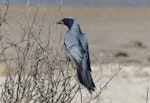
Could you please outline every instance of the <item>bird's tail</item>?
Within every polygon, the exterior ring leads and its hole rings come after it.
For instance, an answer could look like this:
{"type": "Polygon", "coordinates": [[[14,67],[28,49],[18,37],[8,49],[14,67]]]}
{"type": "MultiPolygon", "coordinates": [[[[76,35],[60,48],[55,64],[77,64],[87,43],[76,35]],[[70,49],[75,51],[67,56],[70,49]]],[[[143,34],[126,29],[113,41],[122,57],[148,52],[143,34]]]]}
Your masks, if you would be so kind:
{"type": "Polygon", "coordinates": [[[95,86],[95,85],[92,78],[91,74],[89,70],[81,69],[83,70],[77,70],[78,78],[81,84],[86,87],[89,92],[92,93],[93,90],[94,92],[95,86]]]}

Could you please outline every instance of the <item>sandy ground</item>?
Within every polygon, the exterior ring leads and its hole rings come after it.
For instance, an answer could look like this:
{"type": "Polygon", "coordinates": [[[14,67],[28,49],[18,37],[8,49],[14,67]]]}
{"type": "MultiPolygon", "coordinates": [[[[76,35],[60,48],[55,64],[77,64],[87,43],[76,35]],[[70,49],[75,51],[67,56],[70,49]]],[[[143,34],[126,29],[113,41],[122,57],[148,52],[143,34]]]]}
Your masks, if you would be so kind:
{"type": "MultiPolygon", "coordinates": [[[[101,102],[104,103],[145,103],[146,98],[146,94],[148,86],[149,86],[150,74],[150,67],[135,66],[131,66],[131,65],[129,66],[125,66],[121,71],[111,82],[103,92],[101,96],[101,102]]],[[[109,68],[112,66],[113,69],[119,68],[115,65],[115,66],[111,64],[108,64],[101,67],[104,69],[109,68]]],[[[98,88],[101,83],[102,86],[103,82],[105,84],[107,80],[108,79],[104,78],[104,81],[99,81],[101,82],[96,84],[98,88]]],[[[110,68],[107,72],[107,69],[106,71],[104,70],[102,74],[110,75],[110,68]]],[[[97,67],[92,67],[95,68],[94,71],[95,71],[96,68],[99,68],[97,67]]]]}
{"type": "MultiPolygon", "coordinates": [[[[43,38],[47,38],[44,35],[48,30],[48,25],[50,25],[61,19],[61,17],[71,16],[75,17],[80,20],[82,31],[90,36],[90,47],[92,66],[93,72],[93,76],[100,76],[105,74],[110,76],[112,67],[114,64],[118,64],[125,65],[121,71],[111,82],[108,86],[103,92],[101,96],[101,100],[100,103],[145,103],[146,93],[148,85],[149,87],[150,75],[150,52],[149,54],[150,48],[150,8],[99,8],[91,7],[87,8],[81,7],[63,7],[62,11],[64,15],[60,15],[59,7],[46,7],[39,10],[39,14],[37,15],[38,19],[44,15],[40,12],[43,10],[45,19],[45,31],[42,31],[43,33],[43,38]],[[98,65],[97,60],[93,55],[94,54],[98,59],[101,65],[101,67],[98,65]],[[101,70],[100,68],[104,70],[99,74],[96,73],[101,70]]],[[[7,31],[9,36],[13,38],[15,37],[15,40],[19,39],[19,35],[20,29],[18,25],[18,21],[19,22],[25,23],[25,17],[24,19],[26,8],[22,7],[11,6],[7,15],[11,17],[8,20],[9,26],[6,25],[2,27],[7,31]]],[[[61,27],[54,24],[55,26],[53,33],[58,33],[61,27]]],[[[100,84],[104,84],[107,80],[96,83],[96,88],[100,87],[100,84]]],[[[0,80],[4,82],[4,77],[1,77],[0,80]]],[[[4,67],[2,67],[0,71],[4,72],[4,67]]],[[[65,32],[67,28],[63,27],[63,31],[65,32]]],[[[119,68],[118,66],[113,68],[119,68]]],[[[31,12],[31,17],[33,16],[31,12]]],[[[33,11],[35,12],[35,8],[33,11]]]]}
{"type": "MultiPolygon", "coordinates": [[[[53,35],[57,34],[55,35],[60,38],[59,31],[60,29],[62,31],[61,26],[55,25],[56,21],[58,21],[63,17],[71,16],[76,18],[80,21],[81,27],[83,32],[89,35],[90,39],[90,48],[91,54],[95,54],[97,58],[101,59],[101,63],[108,63],[111,61],[109,60],[111,55],[115,56],[121,62],[131,63],[150,64],[150,53],[149,55],[150,47],[150,42],[149,38],[150,28],[149,30],[150,24],[150,16],[149,11],[150,13],[150,8],[104,8],[88,7],[90,8],[82,7],[63,7],[61,11],[62,11],[62,15],[58,8],[60,7],[45,7],[41,9],[40,6],[38,9],[37,20],[36,22],[40,21],[42,17],[44,17],[45,23],[44,25],[43,38],[46,38],[45,34],[49,31],[48,30],[49,25],[53,25],[52,34],[53,35]]],[[[18,7],[14,6],[9,8],[8,16],[10,16],[10,20],[8,18],[9,26],[4,26],[5,30],[7,30],[9,36],[15,37],[16,40],[19,39],[19,34],[21,30],[19,27],[19,23],[24,23],[25,25],[25,18],[28,14],[30,19],[29,20],[30,23],[33,19],[34,13],[35,15],[36,8],[31,8],[31,12],[27,14],[27,10],[26,7],[18,7]]],[[[64,31],[63,35],[66,31],[66,28],[64,27],[63,26],[64,31]]],[[[92,61],[94,61],[95,62],[93,58],[92,61]]]]}

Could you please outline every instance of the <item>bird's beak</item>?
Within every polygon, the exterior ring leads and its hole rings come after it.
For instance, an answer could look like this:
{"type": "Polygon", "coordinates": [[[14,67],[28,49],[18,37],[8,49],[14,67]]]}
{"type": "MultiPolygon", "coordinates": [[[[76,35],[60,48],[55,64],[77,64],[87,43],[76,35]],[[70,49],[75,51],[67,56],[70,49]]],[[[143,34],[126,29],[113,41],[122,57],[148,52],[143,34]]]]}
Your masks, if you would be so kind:
{"type": "Polygon", "coordinates": [[[62,21],[58,21],[57,24],[64,24],[64,22],[62,21]]]}

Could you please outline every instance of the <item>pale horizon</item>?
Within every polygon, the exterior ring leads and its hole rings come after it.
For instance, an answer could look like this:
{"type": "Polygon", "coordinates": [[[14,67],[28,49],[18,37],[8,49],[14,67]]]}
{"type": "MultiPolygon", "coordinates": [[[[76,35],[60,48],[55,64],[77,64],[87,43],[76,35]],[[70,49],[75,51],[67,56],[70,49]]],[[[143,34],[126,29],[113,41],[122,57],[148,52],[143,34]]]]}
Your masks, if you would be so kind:
{"type": "MultiPolygon", "coordinates": [[[[93,6],[108,7],[150,7],[150,1],[148,0],[91,0],[93,1],[89,0],[74,0],[76,1],[68,0],[9,0],[10,5],[26,5],[27,1],[30,1],[30,4],[35,5],[48,5],[59,6],[60,4],[60,3],[65,6],[93,6]]],[[[0,1],[1,4],[4,1],[0,1]]]]}

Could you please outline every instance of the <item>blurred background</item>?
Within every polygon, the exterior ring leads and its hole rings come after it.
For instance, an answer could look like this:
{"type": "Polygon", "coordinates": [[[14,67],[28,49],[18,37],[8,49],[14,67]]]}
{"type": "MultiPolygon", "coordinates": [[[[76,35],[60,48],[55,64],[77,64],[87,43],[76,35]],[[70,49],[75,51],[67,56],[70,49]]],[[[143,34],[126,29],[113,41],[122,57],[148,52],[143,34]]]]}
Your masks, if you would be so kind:
{"type": "MultiPolygon", "coordinates": [[[[63,4],[67,6],[95,6],[110,7],[143,7],[150,6],[150,1],[148,0],[61,0],[59,1],[63,1],[63,4]]],[[[30,0],[30,3],[35,5],[39,4],[50,5],[55,5],[59,6],[59,2],[58,2],[59,0],[30,0]]],[[[26,4],[27,0],[10,0],[10,4],[18,5],[22,5],[26,4]]]]}
{"type": "MultiPolygon", "coordinates": [[[[45,7],[44,16],[45,14],[46,25],[47,25],[51,24],[54,19],[58,19],[56,21],[62,18],[67,16],[71,16],[76,18],[80,21],[83,32],[87,33],[90,37],[90,45],[91,53],[97,55],[98,58],[100,58],[100,62],[105,64],[105,63],[118,61],[122,63],[127,63],[131,64],[132,63],[148,65],[150,64],[150,53],[149,55],[150,47],[150,41],[148,37],[149,37],[150,29],[149,30],[150,24],[150,14],[149,16],[150,11],[149,7],[150,5],[150,1],[148,0],[72,0],[17,0],[10,0],[9,3],[10,3],[10,7],[14,7],[11,9],[9,9],[9,14],[11,18],[9,22],[13,24],[14,23],[16,22],[16,19],[22,21],[24,15],[22,15],[25,9],[26,4],[33,5],[34,7],[37,6],[45,7]],[[63,6],[62,11],[62,16],[58,10],[60,5],[63,6]],[[112,54],[116,59],[110,60],[112,54]],[[23,7],[25,8],[21,9],[15,7],[20,7],[18,6],[23,7]]],[[[94,63],[98,60],[92,58],[91,62],[94,63]]],[[[7,29],[11,29],[13,28],[9,28],[7,29]]],[[[37,16],[40,17],[42,16],[37,16]]]]}
{"type": "MultiPolygon", "coordinates": [[[[113,68],[118,68],[118,66],[123,65],[123,69],[108,86],[104,91],[101,96],[101,103],[146,103],[146,99],[147,87],[149,86],[150,76],[150,0],[10,0],[9,2],[10,6],[8,12],[8,16],[10,17],[7,21],[9,25],[4,25],[3,29],[4,28],[12,38],[15,37],[15,40],[19,39],[19,34],[21,30],[18,25],[18,21],[24,23],[25,19],[26,6],[27,2],[33,6],[33,12],[31,12],[31,20],[35,10],[36,6],[41,6],[45,8],[40,10],[37,16],[38,19],[44,15],[44,32],[42,30],[43,38],[48,38],[44,34],[48,33],[48,26],[52,24],[64,17],[71,16],[77,18],[80,22],[81,28],[83,32],[89,35],[90,39],[89,45],[90,49],[91,59],[93,74],[94,75],[102,68],[104,72],[104,75],[110,74],[113,68]],[[60,14],[60,5],[63,6],[60,14]],[[44,14],[40,13],[44,11],[44,14]]],[[[52,34],[59,34],[58,31],[63,29],[63,37],[68,28],[55,25],[57,28],[52,29],[52,34]]],[[[96,87],[99,87],[98,82],[96,87]]],[[[4,2],[1,0],[0,3],[4,2]]]]}

